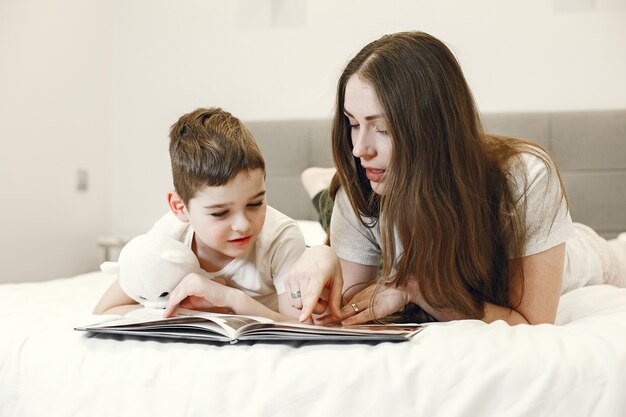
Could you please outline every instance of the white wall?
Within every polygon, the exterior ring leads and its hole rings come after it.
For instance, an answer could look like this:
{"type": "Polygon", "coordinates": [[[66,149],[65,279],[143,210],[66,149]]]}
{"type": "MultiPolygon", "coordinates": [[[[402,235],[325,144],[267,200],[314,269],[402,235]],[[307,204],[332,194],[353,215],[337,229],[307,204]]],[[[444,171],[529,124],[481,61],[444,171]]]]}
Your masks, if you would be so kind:
{"type": "Polygon", "coordinates": [[[459,58],[482,111],[533,111],[626,108],[626,3],[622,0],[420,0],[375,1],[371,0],[186,0],[182,2],[159,0],[72,1],[68,0],[0,0],[0,122],[0,137],[6,150],[0,157],[3,189],[9,191],[2,209],[2,263],[10,265],[9,279],[36,279],[73,273],[97,266],[99,252],[93,243],[99,233],[137,234],[147,229],[166,208],[164,195],[171,183],[167,150],[168,127],[183,113],[200,106],[219,105],[245,120],[328,117],[333,110],[335,82],[345,62],[367,43],[383,34],[403,30],[424,30],[444,40],[459,58]],[[73,191],[75,168],[88,167],[92,186],[86,195],[73,191]],[[37,262],[30,266],[23,254],[35,248],[37,262]],[[51,266],[42,274],[44,264],[51,266]]]}
{"type": "Polygon", "coordinates": [[[621,2],[527,1],[397,0],[383,3],[379,1],[297,1],[303,8],[299,11],[289,0],[187,1],[184,8],[173,2],[145,0],[119,3],[116,11],[115,80],[113,147],[116,151],[113,166],[113,229],[119,233],[140,233],[165,209],[164,190],[170,183],[167,154],[167,130],[180,114],[201,106],[220,105],[246,120],[328,117],[332,112],[336,80],[347,60],[368,42],[388,32],[420,29],[440,37],[457,53],[482,111],[555,110],[625,108],[626,103],[626,14],[621,2]],[[304,24],[295,27],[281,26],[289,12],[304,24]],[[141,167],[136,174],[130,175],[132,166],[141,167]]]}
{"type": "Polygon", "coordinates": [[[93,237],[110,229],[108,204],[110,192],[108,158],[110,143],[110,47],[109,34],[110,8],[105,2],[76,0],[40,0],[4,1],[0,3],[0,186],[3,196],[0,208],[0,263],[2,270],[0,282],[35,280],[64,276],[93,269],[101,259],[93,237]],[[88,171],[89,187],[86,192],[76,192],[77,172],[80,168],[88,171]]]}

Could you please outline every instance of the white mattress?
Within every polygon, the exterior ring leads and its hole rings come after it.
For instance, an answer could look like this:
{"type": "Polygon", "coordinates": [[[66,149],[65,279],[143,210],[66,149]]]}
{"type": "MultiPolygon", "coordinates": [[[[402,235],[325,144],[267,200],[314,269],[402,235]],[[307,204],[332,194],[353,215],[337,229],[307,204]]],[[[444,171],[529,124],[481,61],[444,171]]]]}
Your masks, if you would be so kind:
{"type": "Polygon", "coordinates": [[[72,330],[74,326],[99,320],[88,314],[112,279],[98,272],[40,283],[0,284],[0,416],[134,416],[370,416],[575,416],[622,417],[626,415],[626,289],[598,286],[579,289],[562,297],[558,315],[559,326],[548,325],[511,327],[500,321],[489,325],[479,321],[461,321],[430,325],[409,342],[396,344],[250,344],[224,345],[95,336],[72,330]]]}

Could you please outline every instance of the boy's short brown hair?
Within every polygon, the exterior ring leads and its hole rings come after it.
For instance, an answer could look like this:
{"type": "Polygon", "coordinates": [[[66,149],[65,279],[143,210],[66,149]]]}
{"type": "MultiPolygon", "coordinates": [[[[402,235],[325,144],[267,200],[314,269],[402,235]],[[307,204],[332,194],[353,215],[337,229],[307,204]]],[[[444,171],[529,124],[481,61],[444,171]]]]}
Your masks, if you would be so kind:
{"type": "Polygon", "coordinates": [[[177,192],[185,203],[195,196],[197,191],[208,186],[221,186],[227,183],[242,171],[247,170],[259,169],[265,170],[265,163],[261,152],[253,136],[240,120],[220,108],[200,108],[192,112],[184,115],[170,128],[170,144],[169,148],[174,186],[177,192]]]}

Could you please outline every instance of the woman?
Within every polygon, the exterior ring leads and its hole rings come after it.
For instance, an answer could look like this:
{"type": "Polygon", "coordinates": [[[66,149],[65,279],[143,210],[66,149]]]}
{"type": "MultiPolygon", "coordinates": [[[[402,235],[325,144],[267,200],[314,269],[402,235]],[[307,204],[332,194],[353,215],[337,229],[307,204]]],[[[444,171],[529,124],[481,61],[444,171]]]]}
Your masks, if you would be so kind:
{"type": "Polygon", "coordinates": [[[438,321],[466,318],[515,323],[554,323],[560,293],[586,284],[609,283],[626,286],[626,236],[609,244],[587,227],[572,224],[558,169],[544,150],[530,141],[484,134],[470,89],[454,56],[442,42],[423,32],[389,34],[367,45],[349,62],[338,83],[337,104],[332,133],[333,152],[340,188],[336,194],[330,229],[331,247],[310,248],[298,261],[286,283],[292,295],[292,305],[302,309],[301,321],[326,309],[324,290],[330,290],[331,315],[317,321],[328,322],[341,318],[345,324],[361,323],[393,314],[413,302],[438,321]],[[340,308],[339,288],[343,288],[346,303],[340,308]]]}

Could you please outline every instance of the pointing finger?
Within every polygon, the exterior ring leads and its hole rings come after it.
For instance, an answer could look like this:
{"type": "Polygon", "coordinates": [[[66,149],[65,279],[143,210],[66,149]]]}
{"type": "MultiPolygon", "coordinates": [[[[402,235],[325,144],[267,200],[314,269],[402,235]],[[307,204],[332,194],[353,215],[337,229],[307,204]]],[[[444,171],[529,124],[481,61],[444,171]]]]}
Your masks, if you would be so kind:
{"type": "Polygon", "coordinates": [[[302,311],[299,319],[300,323],[308,320],[318,304],[318,300],[320,299],[321,293],[323,289],[322,287],[314,287],[308,286],[308,290],[304,296],[302,300],[302,311]]]}

